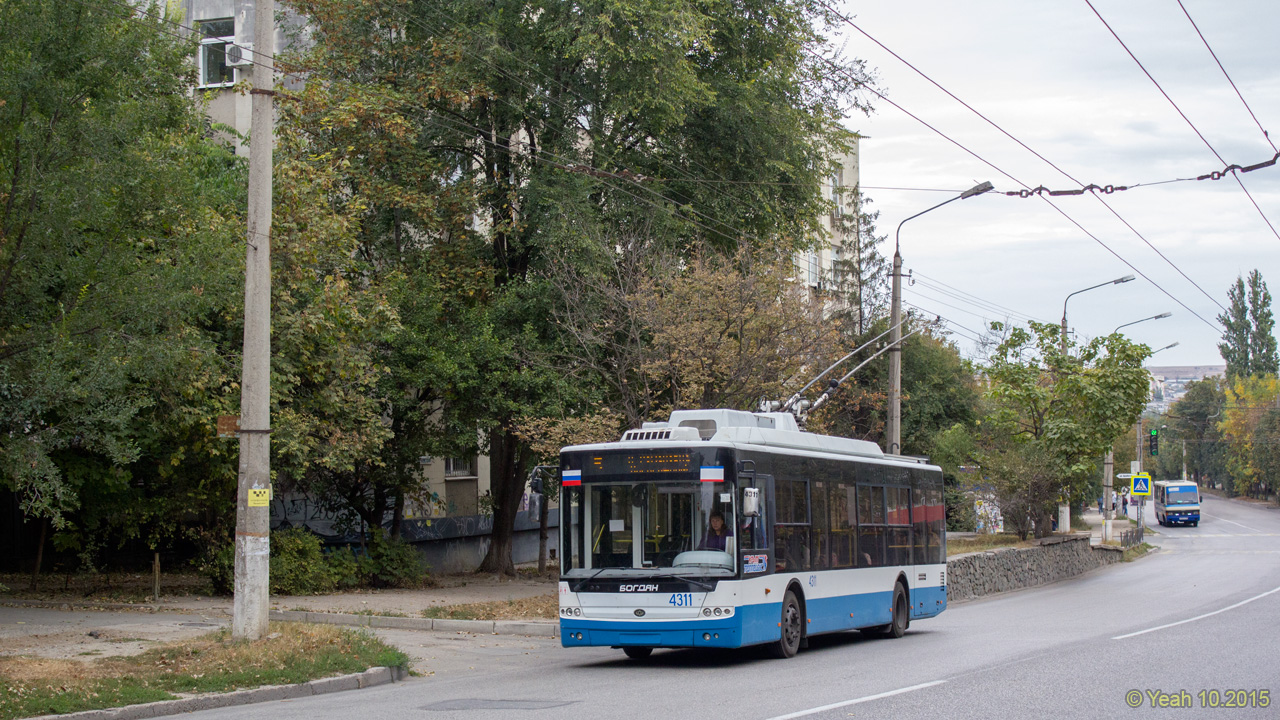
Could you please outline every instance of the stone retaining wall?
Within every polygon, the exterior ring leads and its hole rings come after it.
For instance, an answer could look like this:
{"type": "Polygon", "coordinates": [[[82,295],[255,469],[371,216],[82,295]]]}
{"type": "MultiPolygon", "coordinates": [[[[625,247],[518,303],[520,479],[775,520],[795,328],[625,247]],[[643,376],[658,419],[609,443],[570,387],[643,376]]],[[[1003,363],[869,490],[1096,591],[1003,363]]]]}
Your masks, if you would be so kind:
{"type": "Polygon", "coordinates": [[[1118,562],[1123,554],[1118,549],[1106,547],[1091,547],[1089,535],[1070,535],[1044,538],[1039,546],[1028,548],[1006,548],[960,555],[947,559],[947,575],[948,600],[954,602],[1007,591],[1042,585],[1078,575],[1094,568],[1118,562]]]}

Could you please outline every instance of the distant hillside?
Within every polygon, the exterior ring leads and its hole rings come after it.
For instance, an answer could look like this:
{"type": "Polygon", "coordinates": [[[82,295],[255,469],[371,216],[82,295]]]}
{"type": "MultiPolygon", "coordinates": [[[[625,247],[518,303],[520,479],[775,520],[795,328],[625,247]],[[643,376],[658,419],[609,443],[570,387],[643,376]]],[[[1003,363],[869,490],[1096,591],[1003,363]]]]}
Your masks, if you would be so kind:
{"type": "Polygon", "coordinates": [[[1225,365],[1174,366],[1151,366],[1147,368],[1154,377],[1161,377],[1167,380],[1198,381],[1210,376],[1223,376],[1225,372],[1225,365]]]}

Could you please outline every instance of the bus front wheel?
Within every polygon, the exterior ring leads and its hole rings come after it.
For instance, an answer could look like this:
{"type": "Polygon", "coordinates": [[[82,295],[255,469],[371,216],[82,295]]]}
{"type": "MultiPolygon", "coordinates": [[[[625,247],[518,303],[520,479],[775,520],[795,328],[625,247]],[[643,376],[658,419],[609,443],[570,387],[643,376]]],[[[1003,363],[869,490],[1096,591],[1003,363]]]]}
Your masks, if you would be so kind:
{"type": "Polygon", "coordinates": [[[798,600],[792,590],[787,590],[782,604],[780,624],[781,634],[780,639],[769,647],[771,654],[778,658],[789,658],[794,656],[799,650],[803,633],[803,617],[798,600]]]}
{"type": "Polygon", "coordinates": [[[651,647],[629,646],[623,648],[626,656],[631,659],[640,660],[648,658],[654,649],[651,647]]]}

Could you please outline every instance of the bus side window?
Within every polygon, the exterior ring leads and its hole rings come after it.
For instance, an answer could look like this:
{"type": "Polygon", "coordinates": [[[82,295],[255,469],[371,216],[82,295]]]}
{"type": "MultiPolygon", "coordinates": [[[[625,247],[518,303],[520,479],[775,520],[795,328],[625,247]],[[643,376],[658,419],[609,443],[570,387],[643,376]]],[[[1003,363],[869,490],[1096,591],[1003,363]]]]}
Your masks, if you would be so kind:
{"type": "Polygon", "coordinates": [[[775,570],[780,571],[794,572],[810,569],[810,520],[808,490],[807,483],[803,481],[776,479],[775,484],[776,491],[775,526],[775,570]]]}
{"type": "Polygon", "coordinates": [[[767,519],[768,515],[767,499],[763,491],[758,498],[759,515],[755,517],[745,517],[741,518],[740,549],[747,550],[757,550],[769,548],[767,519]]]}

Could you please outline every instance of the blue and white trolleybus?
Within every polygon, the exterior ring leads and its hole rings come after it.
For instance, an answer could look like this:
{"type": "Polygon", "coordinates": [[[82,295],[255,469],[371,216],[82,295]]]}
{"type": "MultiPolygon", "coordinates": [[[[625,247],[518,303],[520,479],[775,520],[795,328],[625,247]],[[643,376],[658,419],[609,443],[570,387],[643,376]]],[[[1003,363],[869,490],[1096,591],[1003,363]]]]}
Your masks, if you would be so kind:
{"type": "Polygon", "coordinates": [[[778,657],[791,657],[814,635],[855,629],[900,638],[913,620],[935,616],[947,607],[942,470],[920,459],[885,455],[874,443],[803,432],[791,413],[720,410],[673,411],[669,420],[626,432],[619,442],[564,447],[560,460],[562,486],[559,601],[562,645],[621,647],[630,658],[646,658],[654,648],[767,646],[778,657]]]}

